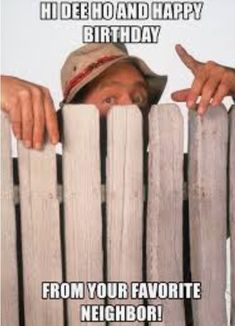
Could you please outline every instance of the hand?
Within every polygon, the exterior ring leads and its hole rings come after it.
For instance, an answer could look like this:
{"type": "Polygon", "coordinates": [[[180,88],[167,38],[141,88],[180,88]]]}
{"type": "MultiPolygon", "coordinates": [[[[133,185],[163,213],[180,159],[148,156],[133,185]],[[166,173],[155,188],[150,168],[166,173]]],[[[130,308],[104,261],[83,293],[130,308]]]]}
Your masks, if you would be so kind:
{"type": "Polygon", "coordinates": [[[199,102],[198,111],[199,114],[203,114],[207,109],[207,108],[210,103],[215,106],[220,105],[225,96],[230,95],[235,95],[235,70],[231,68],[223,66],[212,61],[209,61],[206,63],[199,62],[190,55],[187,52],[181,45],[176,45],[176,51],[178,55],[186,67],[190,69],[194,76],[194,79],[190,89],[186,89],[180,90],[175,92],[171,94],[173,101],[186,102],[188,107],[189,108],[193,108],[197,102],[199,96],[202,96],[199,102]]]}
{"type": "Polygon", "coordinates": [[[17,139],[22,139],[27,148],[33,147],[36,149],[41,149],[44,142],[45,130],[48,132],[49,138],[52,144],[56,144],[59,139],[59,135],[57,119],[53,101],[49,92],[49,90],[44,87],[10,76],[1,76],[1,109],[8,113],[12,126],[13,131],[17,139]]]}

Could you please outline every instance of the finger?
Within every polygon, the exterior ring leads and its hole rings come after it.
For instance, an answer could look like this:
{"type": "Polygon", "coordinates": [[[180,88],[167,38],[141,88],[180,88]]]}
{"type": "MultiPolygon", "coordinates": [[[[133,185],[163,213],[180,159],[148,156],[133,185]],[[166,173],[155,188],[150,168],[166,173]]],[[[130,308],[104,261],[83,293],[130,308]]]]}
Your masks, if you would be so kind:
{"type": "Polygon", "coordinates": [[[21,139],[22,135],[22,131],[21,114],[21,108],[20,103],[18,100],[14,105],[9,112],[9,116],[11,121],[12,127],[13,132],[15,136],[17,139],[21,139]]]}
{"type": "Polygon", "coordinates": [[[228,86],[222,79],[222,81],[219,85],[213,99],[212,104],[213,106],[220,105],[223,100],[225,96],[229,95],[229,91],[230,91],[228,86]]]}
{"type": "Polygon", "coordinates": [[[58,123],[56,113],[54,106],[53,101],[48,91],[46,91],[45,94],[44,101],[45,115],[45,119],[46,127],[51,143],[54,144],[58,143],[59,139],[59,134],[58,123]]]}
{"type": "Polygon", "coordinates": [[[25,92],[21,92],[21,101],[22,121],[22,138],[26,147],[29,148],[32,146],[33,130],[33,106],[32,99],[30,91],[26,90],[23,91],[25,92]]]}
{"type": "Polygon", "coordinates": [[[190,89],[181,89],[183,90],[179,90],[172,93],[171,96],[172,100],[178,102],[186,102],[190,89]]]}
{"type": "Polygon", "coordinates": [[[199,114],[203,114],[207,109],[214,95],[219,84],[220,80],[213,77],[211,78],[210,78],[204,86],[203,89],[201,99],[199,104],[198,111],[199,114]]]}
{"type": "Polygon", "coordinates": [[[44,140],[45,124],[44,100],[44,96],[42,91],[38,88],[33,89],[33,114],[34,118],[33,133],[33,147],[38,150],[42,148],[44,140]]]}
{"type": "Polygon", "coordinates": [[[187,103],[188,108],[191,108],[196,105],[198,97],[202,94],[202,90],[208,78],[208,76],[202,71],[197,74],[193,82],[190,90],[188,94],[187,103]]]}
{"type": "Polygon", "coordinates": [[[202,63],[201,63],[192,57],[194,56],[189,55],[189,53],[179,44],[178,43],[175,47],[177,53],[182,62],[191,70],[194,75],[195,75],[202,63]]]}

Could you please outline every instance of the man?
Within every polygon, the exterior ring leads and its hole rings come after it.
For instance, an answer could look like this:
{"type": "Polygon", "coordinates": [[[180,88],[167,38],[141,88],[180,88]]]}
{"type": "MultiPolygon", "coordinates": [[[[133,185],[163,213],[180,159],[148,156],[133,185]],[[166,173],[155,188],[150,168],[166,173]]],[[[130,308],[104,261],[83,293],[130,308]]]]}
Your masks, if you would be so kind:
{"type": "MultiPolygon", "coordinates": [[[[73,52],[66,61],[62,69],[62,85],[65,103],[80,103],[95,104],[102,115],[106,115],[111,106],[117,104],[135,104],[139,106],[144,114],[148,114],[148,109],[152,103],[157,103],[164,89],[166,81],[166,76],[160,76],[151,71],[142,60],[129,56],[124,45],[106,44],[89,44],[73,52]]],[[[29,148],[41,149],[43,145],[45,132],[46,130],[52,144],[56,144],[59,139],[58,123],[53,103],[49,90],[42,86],[10,76],[1,76],[2,92],[1,107],[9,116],[15,136],[23,141],[24,145],[29,148]]],[[[200,97],[198,113],[203,115],[209,104],[218,105],[222,102],[223,98],[228,95],[235,96],[235,70],[218,64],[212,61],[202,63],[194,59],[181,45],[176,45],[176,51],[183,63],[190,69],[194,76],[193,82],[190,88],[173,93],[171,98],[175,101],[182,101],[187,103],[188,108],[193,108],[200,97]]]]}

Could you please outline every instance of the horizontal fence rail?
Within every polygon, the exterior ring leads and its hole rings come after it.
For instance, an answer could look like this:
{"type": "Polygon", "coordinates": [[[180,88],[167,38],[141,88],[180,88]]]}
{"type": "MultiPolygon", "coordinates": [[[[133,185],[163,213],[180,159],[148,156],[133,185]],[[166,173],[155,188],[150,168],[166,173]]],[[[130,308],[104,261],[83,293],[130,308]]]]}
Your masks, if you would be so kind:
{"type": "MultiPolygon", "coordinates": [[[[18,163],[19,185],[13,183],[13,172],[10,141],[10,126],[6,115],[1,113],[2,128],[1,169],[2,176],[1,199],[2,229],[1,233],[2,271],[1,275],[2,319],[4,325],[48,326],[61,325],[91,325],[91,321],[81,322],[82,313],[81,305],[163,305],[162,326],[186,326],[189,319],[182,300],[137,298],[112,299],[103,297],[92,299],[85,292],[85,298],[73,299],[42,299],[42,282],[57,282],[58,287],[63,282],[124,282],[128,284],[135,282],[183,282],[184,247],[185,209],[188,205],[191,271],[192,282],[201,282],[201,299],[192,299],[192,306],[194,326],[234,326],[235,318],[235,136],[235,105],[228,113],[224,107],[210,108],[202,118],[193,111],[189,117],[189,143],[187,183],[184,179],[183,120],[179,108],[173,104],[152,106],[149,116],[149,148],[146,152],[143,125],[147,123],[136,106],[114,107],[108,114],[107,120],[101,122],[97,108],[89,105],[66,105],[63,109],[63,155],[56,155],[54,147],[47,142],[43,151],[28,150],[18,141],[18,163]],[[226,315],[225,287],[226,283],[226,252],[227,212],[229,212],[231,253],[231,321],[226,315]],[[184,193],[188,193],[188,204],[184,201],[184,193]]],[[[116,322],[109,323],[115,325],[146,324],[143,322],[116,322]]],[[[95,325],[107,325],[102,319],[95,325]]],[[[150,326],[160,322],[150,322],[150,326]]]]}

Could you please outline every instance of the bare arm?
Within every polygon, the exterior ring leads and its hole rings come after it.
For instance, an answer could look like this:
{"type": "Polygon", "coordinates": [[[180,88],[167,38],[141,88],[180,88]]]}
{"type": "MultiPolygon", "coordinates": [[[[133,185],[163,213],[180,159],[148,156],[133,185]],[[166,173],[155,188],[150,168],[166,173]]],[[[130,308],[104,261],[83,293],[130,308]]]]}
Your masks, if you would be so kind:
{"type": "Polygon", "coordinates": [[[12,126],[13,131],[17,139],[22,139],[25,146],[29,148],[41,149],[43,145],[45,136],[46,131],[52,144],[56,144],[59,139],[58,124],[55,110],[52,98],[48,89],[42,86],[37,85],[27,81],[11,76],[1,76],[1,109],[8,113],[12,126]]]}

